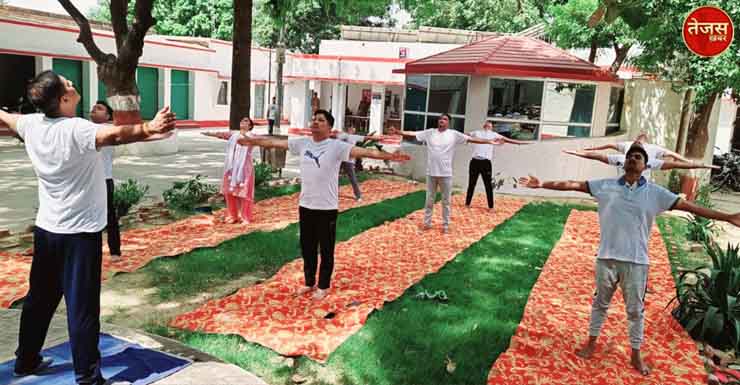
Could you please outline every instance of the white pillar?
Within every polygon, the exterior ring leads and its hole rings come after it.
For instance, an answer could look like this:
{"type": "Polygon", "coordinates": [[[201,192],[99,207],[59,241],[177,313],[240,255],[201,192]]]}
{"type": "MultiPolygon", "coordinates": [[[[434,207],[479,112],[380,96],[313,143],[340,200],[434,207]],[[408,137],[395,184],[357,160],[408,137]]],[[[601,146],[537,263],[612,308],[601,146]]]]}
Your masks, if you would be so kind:
{"type": "MultiPolygon", "coordinates": [[[[159,97],[159,105],[161,109],[165,106],[171,106],[171,69],[167,68],[159,69],[158,93],[159,97]]],[[[180,116],[178,119],[182,119],[180,116]]]]}
{"type": "Polygon", "coordinates": [[[606,135],[606,127],[607,123],[610,99],[611,87],[610,83],[598,83],[596,88],[593,113],[592,120],[591,137],[601,137],[606,135]]]}
{"type": "Polygon", "coordinates": [[[290,87],[286,87],[286,100],[288,100],[290,104],[290,128],[307,128],[311,111],[310,101],[311,97],[309,86],[309,82],[306,80],[297,80],[291,84],[290,87]]]}
{"type": "Polygon", "coordinates": [[[47,70],[52,70],[53,68],[53,58],[45,56],[36,56],[35,59],[35,71],[37,74],[47,70]]]}
{"type": "Polygon", "coordinates": [[[344,124],[346,104],[346,85],[339,83],[332,83],[332,103],[331,107],[332,113],[335,119],[334,129],[340,130],[344,130],[344,124]]]}
{"type": "Polygon", "coordinates": [[[99,90],[98,83],[99,85],[99,80],[97,72],[97,64],[92,60],[89,64],[89,73],[87,77],[90,89],[90,99],[93,101],[101,100],[105,100],[106,95],[99,95],[99,90]]]}
{"type": "Polygon", "coordinates": [[[97,77],[96,70],[94,67],[96,63],[92,61],[82,61],[82,87],[85,89],[79,89],[83,96],[83,103],[82,108],[84,117],[89,118],[89,113],[97,99],[97,77]]]}
{"type": "Polygon", "coordinates": [[[377,134],[382,134],[384,126],[384,113],[385,85],[377,85],[373,84],[371,92],[371,103],[369,117],[368,131],[377,134]]]}
{"type": "Polygon", "coordinates": [[[484,76],[471,76],[468,89],[468,94],[466,100],[466,114],[464,132],[471,132],[480,129],[483,123],[487,118],[489,94],[490,92],[490,82],[488,77],[484,76]]]}

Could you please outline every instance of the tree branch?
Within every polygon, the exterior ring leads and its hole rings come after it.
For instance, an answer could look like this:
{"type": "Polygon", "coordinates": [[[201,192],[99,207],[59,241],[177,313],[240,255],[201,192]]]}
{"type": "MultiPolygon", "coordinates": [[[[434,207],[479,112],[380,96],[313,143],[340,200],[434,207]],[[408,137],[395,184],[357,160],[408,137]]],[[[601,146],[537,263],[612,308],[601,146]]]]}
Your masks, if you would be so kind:
{"type": "Polygon", "coordinates": [[[57,0],[78,25],[80,30],[77,41],[83,45],[95,62],[99,64],[105,62],[107,58],[107,56],[95,43],[89,23],[86,17],[72,4],[70,0],[57,0]]]}
{"type": "Polygon", "coordinates": [[[127,17],[128,7],[128,0],[111,0],[110,2],[111,22],[115,37],[117,50],[120,50],[128,33],[127,17]]]}
{"type": "Polygon", "coordinates": [[[122,49],[119,49],[119,58],[124,66],[131,70],[136,68],[139,59],[143,52],[144,38],[147,32],[156,22],[152,16],[153,0],[137,0],[135,7],[135,18],[132,26],[125,38],[122,49]]]}

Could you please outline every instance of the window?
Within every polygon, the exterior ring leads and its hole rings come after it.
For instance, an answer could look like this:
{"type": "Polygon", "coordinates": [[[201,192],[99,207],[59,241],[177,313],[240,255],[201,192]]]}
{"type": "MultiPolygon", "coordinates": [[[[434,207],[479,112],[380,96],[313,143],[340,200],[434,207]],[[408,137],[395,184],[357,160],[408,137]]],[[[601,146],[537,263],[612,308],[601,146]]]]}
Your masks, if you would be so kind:
{"type": "Polygon", "coordinates": [[[541,139],[554,139],[568,137],[590,137],[591,127],[595,95],[595,85],[586,84],[555,82],[547,82],[545,88],[545,107],[542,118],[541,139]]]}
{"type": "Polygon", "coordinates": [[[406,93],[403,130],[408,131],[416,131],[436,127],[438,117],[443,113],[449,113],[452,117],[450,128],[460,131],[464,131],[464,123],[467,95],[468,76],[427,75],[409,75],[406,79],[406,93]]]}
{"type": "Polygon", "coordinates": [[[217,103],[219,105],[228,105],[228,81],[221,81],[219,91],[218,90],[217,103]]]}
{"type": "Polygon", "coordinates": [[[514,138],[528,140],[574,137],[587,137],[591,135],[596,86],[592,84],[572,83],[552,81],[523,80],[515,79],[491,79],[488,106],[488,117],[495,122],[495,131],[514,138]]]}
{"type": "Polygon", "coordinates": [[[500,133],[521,140],[534,140],[538,138],[539,134],[543,96],[544,81],[509,79],[491,79],[488,106],[488,115],[494,122],[494,129],[500,133]]]}
{"type": "Polygon", "coordinates": [[[616,134],[620,132],[621,112],[622,114],[624,99],[624,88],[614,87],[611,88],[607,123],[606,132],[607,136],[616,134]]]}

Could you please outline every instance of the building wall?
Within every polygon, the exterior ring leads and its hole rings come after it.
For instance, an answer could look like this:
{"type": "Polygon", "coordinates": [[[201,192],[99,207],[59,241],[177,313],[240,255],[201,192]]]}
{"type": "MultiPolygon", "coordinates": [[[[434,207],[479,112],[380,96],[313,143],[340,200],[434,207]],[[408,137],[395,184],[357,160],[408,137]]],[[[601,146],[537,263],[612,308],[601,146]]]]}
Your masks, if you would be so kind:
{"type": "Polygon", "coordinates": [[[453,49],[462,46],[458,44],[415,43],[391,42],[368,42],[348,40],[322,40],[319,47],[319,53],[322,55],[336,55],[387,58],[399,58],[399,48],[406,48],[407,59],[418,59],[453,49]]]}
{"type": "Polygon", "coordinates": [[[722,97],[718,103],[718,124],[714,154],[725,154],[731,150],[731,143],[734,130],[734,123],[738,109],[738,105],[729,97],[722,97]]]}

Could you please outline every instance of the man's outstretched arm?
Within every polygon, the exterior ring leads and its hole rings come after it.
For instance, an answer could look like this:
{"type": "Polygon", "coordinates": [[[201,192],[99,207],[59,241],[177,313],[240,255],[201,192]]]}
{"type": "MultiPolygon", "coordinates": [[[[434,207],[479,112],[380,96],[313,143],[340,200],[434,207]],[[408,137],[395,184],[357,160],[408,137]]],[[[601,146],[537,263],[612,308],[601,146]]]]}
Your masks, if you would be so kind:
{"type": "Polygon", "coordinates": [[[244,145],[250,146],[254,146],[266,148],[273,148],[288,149],[288,141],[285,139],[279,139],[274,137],[268,136],[257,136],[255,137],[246,137],[238,139],[237,143],[244,145]]]}
{"type": "Polygon", "coordinates": [[[740,213],[730,214],[703,207],[681,199],[675,205],[674,209],[688,212],[708,219],[724,221],[732,224],[735,226],[740,227],[740,213]]]}
{"type": "Polygon", "coordinates": [[[584,181],[548,181],[542,182],[537,178],[531,175],[528,177],[519,178],[519,184],[526,188],[538,189],[542,188],[545,189],[563,191],[577,191],[587,193],[589,193],[588,183],[584,181]]]}

